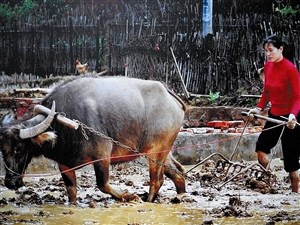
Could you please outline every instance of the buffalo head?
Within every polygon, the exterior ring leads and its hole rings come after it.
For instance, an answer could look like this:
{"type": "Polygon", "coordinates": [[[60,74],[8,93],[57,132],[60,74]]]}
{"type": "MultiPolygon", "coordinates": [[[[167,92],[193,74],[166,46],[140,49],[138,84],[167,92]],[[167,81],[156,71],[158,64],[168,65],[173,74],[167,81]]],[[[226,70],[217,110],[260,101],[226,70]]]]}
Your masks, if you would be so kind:
{"type": "MultiPolygon", "coordinates": [[[[39,114],[32,118],[23,122],[15,120],[12,114],[8,114],[4,115],[0,122],[0,149],[2,153],[5,166],[6,170],[5,181],[5,186],[11,189],[16,189],[24,185],[22,178],[24,172],[31,160],[34,155],[37,154],[34,150],[37,146],[42,144],[43,140],[40,136],[42,135],[45,136],[45,132],[51,124],[54,118],[55,112],[55,102],[53,102],[50,114],[46,117],[43,115],[39,114]]],[[[49,137],[46,138],[49,140],[49,137]]]]}

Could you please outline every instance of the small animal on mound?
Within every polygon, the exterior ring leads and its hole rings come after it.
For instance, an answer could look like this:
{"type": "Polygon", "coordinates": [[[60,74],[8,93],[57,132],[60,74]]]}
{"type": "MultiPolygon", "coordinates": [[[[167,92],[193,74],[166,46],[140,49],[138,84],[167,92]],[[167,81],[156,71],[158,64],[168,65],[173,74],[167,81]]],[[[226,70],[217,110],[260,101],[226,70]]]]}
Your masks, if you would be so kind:
{"type": "Polygon", "coordinates": [[[84,74],[88,72],[89,68],[88,62],[83,63],[85,64],[81,64],[81,62],[77,59],[75,62],[76,68],[76,72],[77,70],[78,74],[82,75],[80,74],[84,74]]]}

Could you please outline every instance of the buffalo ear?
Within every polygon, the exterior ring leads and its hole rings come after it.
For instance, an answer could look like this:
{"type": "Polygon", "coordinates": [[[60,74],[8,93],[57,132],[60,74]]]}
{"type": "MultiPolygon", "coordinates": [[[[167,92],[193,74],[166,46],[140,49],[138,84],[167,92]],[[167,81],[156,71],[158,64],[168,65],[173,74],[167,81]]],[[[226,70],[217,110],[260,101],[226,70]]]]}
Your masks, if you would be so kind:
{"type": "Polygon", "coordinates": [[[10,111],[4,114],[0,120],[1,127],[2,126],[4,126],[10,124],[16,120],[17,118],[16,114],[11,110],[10,111]]]}
{"type": "Polygon", "coordinates": [[[48,131],[50,132],[45,132],[38,135],[32,138],[31,137],[32,142],[40,146],[44,144],[46,142],[50,143],[50,144],[53,148],[56,142],[57,135],[53,132],[48,131]]]}

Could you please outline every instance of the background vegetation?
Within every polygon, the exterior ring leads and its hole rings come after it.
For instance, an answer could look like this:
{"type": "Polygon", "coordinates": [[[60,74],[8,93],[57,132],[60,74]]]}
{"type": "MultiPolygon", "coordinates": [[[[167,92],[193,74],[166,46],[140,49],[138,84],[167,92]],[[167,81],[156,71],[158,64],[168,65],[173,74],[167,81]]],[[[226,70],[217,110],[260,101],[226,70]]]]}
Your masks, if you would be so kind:
{"type": "Polygon", "coordinates": [[[75,73],[74,63],[76,58],[89,62],[91,70],[100,71],[107,68],[110,74],[126,74],[130,76],[161,80],[167,83],[178,92],[182,92],[183,82],[188,91],[196,94],[221,95],[242,94],[260,94],[261,83],[255,71],[264,64],[264,55],[260,45],[263,39],[269,35],[275,33],[283,37],[289,45],[287,55],[299,69],[300,65],[300,8],[298,0],[270,0],[266,1],[256,0],[251,1],[235,0],[214,0],[213,23],[213,33],[205,37],[201,34],[202,30],[202,1],[196,0],[159,0],[155,1],[139,0],[105,0],[101,1],[91,0],[6,0],[0,2],[0,55],[1,59],[0,70],[7,75],[24,73],[48,77],[51,73],[55,76],[75,73]],[[174,50],[174,54],[180,70],[181,80],[169,47],[174,50]]]}

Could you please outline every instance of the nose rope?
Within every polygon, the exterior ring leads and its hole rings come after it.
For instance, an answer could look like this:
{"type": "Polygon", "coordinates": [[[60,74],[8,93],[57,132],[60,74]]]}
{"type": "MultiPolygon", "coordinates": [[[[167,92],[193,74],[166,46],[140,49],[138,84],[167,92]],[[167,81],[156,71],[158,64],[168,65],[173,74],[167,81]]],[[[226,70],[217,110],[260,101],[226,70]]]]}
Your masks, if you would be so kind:
{"type": "Polygon", "coordinates": [[[10,172],[18,176],[23,178],[25,173],[26,167],[26,163],[28,156],[28,152],[27,150],[25,157],[25,162],[23,167],[22,172],[21,174],[17,172],[14,171],[8,167],[5,161],[6,160],[3,160],[5,168],[10,172]]]}
{"type": "Polygon", "coordinates": [[[5,162],[4,160],[4,165],[7,170],[12,173],[21,177],[22,175],[21,174],[16,172],[9,168],[5,162]]]}
{"type": "Polygon", "coordinates": [[[28,154],[29,150],[27,150],[25,158],[25,161],[23,162],[25,162],[23,167],[22,174],[19,176],[23,177],[25,173],[26,167],[28,156],[28,154]]]}

